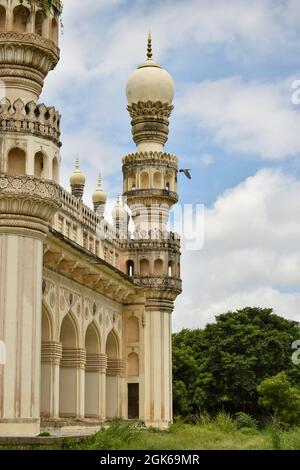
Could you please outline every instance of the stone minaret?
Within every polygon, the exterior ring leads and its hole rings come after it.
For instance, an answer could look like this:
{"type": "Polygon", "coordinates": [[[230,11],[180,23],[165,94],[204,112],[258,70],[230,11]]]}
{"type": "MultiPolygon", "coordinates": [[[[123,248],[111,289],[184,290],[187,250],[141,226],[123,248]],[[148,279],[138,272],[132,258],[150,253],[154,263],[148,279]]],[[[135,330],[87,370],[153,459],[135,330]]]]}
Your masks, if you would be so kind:
{"type": "Polygon", "coordinates": [[[173,109],[174,84],[172,78],[161,66],[154,62],[152,55],[152,41],[149,33],[147,56],[147,60],[135,70],[128,80],[126,91],[131,122],[133,139],[137,147],[135,152],[123,157],[124,197],[131,211],[135,229],[135,239],[128,242],[127,264],[124,268],[128,275],[132,275],[139,284],[145,288],[146,308],[144,323],[144,355],[142,367],[144,378],[140,393],[141,418],[149,425],[164,427],[172,421],[172,377],[171,354],[171,315],[174,307],[173,302],[181,291],[180,270],[180,241],[172,234],[167,232],[166,227],[168,222],[170,209],[178,200],[177,183],[178,162],[176,156],[165,152],[164,147],[168,139],[170,115],[173,109]]]}
{"type": "Polygon", "coordinates": [[[40,372],[43,242],[48,232],[48,224],[59,206],[61,197],[59,182],[60,149],[59,114],[54,108],[37,103],[47,74],[55,67],[59,59],[58,34],[61,5],[59,0],[52,0],[51,4],[34,0],[0,0],[0,78],[1,82],[0,121],[0,324],[0,341],[4,342],[6,349],[6,364],[0,366],[0,435],[34,435],[39,433],[40,411],[40,372]]]}

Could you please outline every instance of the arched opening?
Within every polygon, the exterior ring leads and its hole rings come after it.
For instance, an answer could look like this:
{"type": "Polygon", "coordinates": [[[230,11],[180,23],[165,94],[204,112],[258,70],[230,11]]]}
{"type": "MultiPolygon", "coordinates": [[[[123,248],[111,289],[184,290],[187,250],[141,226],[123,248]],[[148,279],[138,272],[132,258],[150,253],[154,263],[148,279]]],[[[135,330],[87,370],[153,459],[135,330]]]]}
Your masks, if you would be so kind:
{"type": "Polygon", "coordinates": [[[134,262],[132,260],[128,260],[126,263],[126,271],[128,276],[132,277],[134,274],[134,262]]]}
{"type": "Polygon", "coordinates": [[[97,327],[94,323],[91,323],[86,330],[85,341],[86,357],[85,380],[85,417],[99,417],[101,405],[100,399],[101,393],[101,387],[100,376],[97,364],[100,352],[100,336],[97,327]]]}
{"type": "Polygon", "coordinates": [[[153,176],[153,187],[157,189],[163,189],[162,178],[162,174],[159,172],[155,172],[153,176]]]}
{"type": "Polygon", "coordinates": [[[58,23],[56,19],[57,18],[53,18],[51,24],[51,37],[52,41],[56,44],[58,44],[58,23]]]}
{"type": "Polygon", "coordinates": [[[50,314],[43,305],[42,312],[41,334],[42,342],[41,347],[42,351],[41,362],[41,415],[45,417],[50,417],[52,408],[53,386],[53,364],[49,360],[47,356],[49,355],[49,349],[51,352],[51,347],[49,348],[51,342],[53,337],[53,327],[50,314]]]}
{"type": "Polygon", "coordinates": [[[127,339],[129,343],[134,343],[139,342],[139,323],[138,319],[134,316],[132,316],[128,319],[127,328],[127,339]]]}
{"type": "Polygon", "coordinates": [[[35,32],[36,34],[41,36],[45,36],[45,30],[46,22],[47,18],[45,14],[42,10],[38,10],[36,13],[35,20],[35,32]]]}
{"type": "Polygon", "coordinates": [[[148,172],[145,172],[145,171],[141,173],[140,178],[140,189],[146,189],[150,187],[149,180],[149,176],[148,172]]]}
{"type": "Polygon", "coordinates": [[[10,150],[8,154],[7,165],[7,173],[17,175],[17,174],[21,175],[25,175],[26,173],[26,156],[25,151],[19,148],[15,148],[10,150]]]}
{"type": "Polygon", "coordinates": [[[128,191],[135,190],[136,188],[136,181],[135,177],[128,177],[127,184],[127,189],[128,191]]]}
{"type": "Polygon", "coordinates": [[[133,353],[129,354],[127,363],[128,373],[128,377],[138,377],[139,375],[139,358],[137,354],[136,353],[133,353]]]}
{"type": "Polygon", "coordinates": [[[0,31],[4,31],[6,26],[6,9],[2,6],[0,6],[0,31]]]}
{"type": "Polygon", "coordinates": [[[140,262],[140,275],[143,276],[149,276],[150,271],[150,267],[149,260],[147,259],[142,259],[140,262]]]}
{"type": "Polygon", "coordinates": [[[162,276],[163,274],[163,261],[160,259],[156,259],[154,263],[154,275],[157,276],[162,276]]]}
{"type": "Polygon", "coordinates": [[[41,178],[43,176],[44,166],[45,165],[44,158],[44,154],[41,152],[39,152],[35,154],[34,161],[34,175],[41,178]]]}
{"type": "Polygon", "coordinates": [[[79,393],[77,368],[75,357],[78,342],[77,340],[78,336],[75,322],[69,313],[63,320],[60,333],[60,341],[62,344],[62,358],[60,367],[59,400],[59,414],[63,417],[76,417],[77,413],[77,398],[79,393]]]}
{"type": "Polygon", "coordinates": [[[52,178],[55,182],[59,183],[59,166],[57,157],[54,157],[52,165],[52,178]]]}
{"type": "Polygon", "coordinates": [[[116,335],[111,331],[107,337],[106,346],[106,352],[108,364],[107,368],[106,381],[106,417],[109,418],[117,417],[119,415],[118,410],[118,376],[116,372],[116,364],[118,360],[119,350],[118,341],[116,335]]]}
{"type": "Polygon", "coordinates": [[[26,32],[28,28],[30,17],[30,10],[23,5],[18,5],[20,6],[15,7],[13,11],[13,28],[15,31],[22,32],[26,32]]]}
{"type": "Polygon", "coordinates": [[[169,261],[168,266],[168,276],[170,277],[174,277],[175,275],[175,266],[173,261],[169,261]]]}
{"type": "Polygon", "coordinates": [[[174,177],[170,175],[166,178],[166,185],[165,189],[169,191],[174,191],[174,177]]]}

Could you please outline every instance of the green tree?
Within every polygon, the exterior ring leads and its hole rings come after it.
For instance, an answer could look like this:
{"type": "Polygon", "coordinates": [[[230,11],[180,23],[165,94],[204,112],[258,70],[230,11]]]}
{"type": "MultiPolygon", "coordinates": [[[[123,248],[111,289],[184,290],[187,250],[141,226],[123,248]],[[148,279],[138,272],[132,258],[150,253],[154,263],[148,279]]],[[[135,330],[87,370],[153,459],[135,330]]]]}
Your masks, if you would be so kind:
{"type": "Polygon", "coordinates": [[[259,404],[263,407],[272,412],[276,421],[280,423],[292,425],[300,425],[300,389],[297,387],[292,385],[290,381],[289,381],[285,372],[282,372],[270,378],[264,379],[258,387],[259,399],[259,404]]]}
{"type": "Polygon", "coordinates": [[[296,323],[285,319],[273,313],[271,309],[252,308],[248,307],[241,310],[226,313],[216,317],[216,322],[207,326],[202,330],[185,330],[173,335],[174,414],[198,413],[200,411],[208,411],[216,414],[221,409],[232,413],[243,411],[252,414],[259,414],[262,410],[258,402],[258,395],[257,388],[261,381],[282,371],[286,371],[293,381],[299,380],[299,367],[293,366],[291,359],[292,351],[291,346],[293,341],[300,338],[300,332],[296,323]]]}

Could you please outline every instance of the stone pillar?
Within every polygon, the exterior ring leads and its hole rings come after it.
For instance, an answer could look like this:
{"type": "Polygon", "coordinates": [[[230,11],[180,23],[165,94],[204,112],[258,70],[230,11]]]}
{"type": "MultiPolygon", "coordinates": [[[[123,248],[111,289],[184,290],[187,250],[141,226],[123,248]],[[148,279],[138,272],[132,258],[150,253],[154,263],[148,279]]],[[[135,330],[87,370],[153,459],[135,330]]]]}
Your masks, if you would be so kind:
{"type": "Polygon", "coordinates": [[[106,418],[122,417],[122,407],[121,398],[122,382],[125,368],[124,361],[120,359],[108,359],[108,364],[106,378],[106,418]]]}
{"type": "Polygon", "coordinates": [[[57,419],[59,418],[59,387],[60,363],[62,356],[62,347],[61,343],[53,342],[42,342],[41,363],[41,417],[47,417],[57,419]]]}
{"type": "Polygon", "coordinates": [[[85,375],[86,353],[85,349],[69,348],[63,348],[62,357],[60,368],[60,417],[65,417],[84,418],[85,408],[85,400],[84,396],[85,388],[85,375]]]}
{"type": "Polygon", "coordinates": [[[144,364],[145,376],[144,387],[145,405],[144,416],[146,425],[162,428],[167,427],[172,421],[172,359],[171,336],[171,314],[173,310],[173,302],[159,299],[147,299],[145,317],[144,340],[144,364]]]}
{"type": "Polygon", "coordinates": [[[4,342],[6,347],[6,365],[0,365],[0,435],[10,436],[35,435],[39,433],[40,425],[40,381],[41,359],[41,318],[42,294],[43,241],[48,232],[48,222],[56,211],[60,200],[60,188],[52,182],[25,176],[15,176],[0,174],[0,340],[4,342]]]}
{"type": "Polygon", "coordinates": [[[102,396],[103,392],[103,376],[105,377],[106,368],[107,364],[107,359],[106,355],[102,354],[94,353],[87,353],[85,371],[85,418],[93,418],[102,419],[103,410],[102,407],[103,400],[102,396]]]}

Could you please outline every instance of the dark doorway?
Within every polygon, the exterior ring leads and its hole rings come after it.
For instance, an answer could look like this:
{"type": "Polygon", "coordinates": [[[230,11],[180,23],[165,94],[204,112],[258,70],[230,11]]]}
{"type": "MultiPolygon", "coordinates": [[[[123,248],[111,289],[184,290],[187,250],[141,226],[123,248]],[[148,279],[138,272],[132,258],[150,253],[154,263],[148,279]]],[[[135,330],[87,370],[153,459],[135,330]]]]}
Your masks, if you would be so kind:
{"type": "Polygon", "coordinates": [[[128,384],[128,419],[138,419],[139,417],[139,384],[133,383],[135,384],[128,384]]]}

